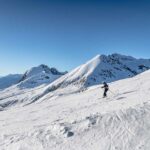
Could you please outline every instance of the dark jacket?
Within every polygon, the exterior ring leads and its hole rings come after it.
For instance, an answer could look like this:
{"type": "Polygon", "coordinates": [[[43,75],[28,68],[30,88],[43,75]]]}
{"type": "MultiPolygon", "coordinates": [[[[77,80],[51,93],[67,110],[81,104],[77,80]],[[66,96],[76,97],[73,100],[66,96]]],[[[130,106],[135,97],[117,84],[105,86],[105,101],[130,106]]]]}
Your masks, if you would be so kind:
{"type": "Polygon", "coordinates": [[[104,88],[105,90],[109,90],[109,87],[107,83],[103,83],[105,84],[101,87],[104,88]]]}

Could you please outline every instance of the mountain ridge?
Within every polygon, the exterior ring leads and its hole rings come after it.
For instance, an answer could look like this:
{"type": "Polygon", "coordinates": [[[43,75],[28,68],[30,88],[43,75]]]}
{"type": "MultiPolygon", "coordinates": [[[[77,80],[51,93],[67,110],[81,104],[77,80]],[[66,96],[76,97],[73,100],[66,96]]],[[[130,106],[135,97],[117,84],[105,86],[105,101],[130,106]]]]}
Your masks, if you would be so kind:
{"type": "Polygon", "coordinates": [[[98,55],[90,60],[74,69],[62,77],[56,80],[52,83],[50,84],[50,88],[55,89],[59,88],[60,87],[65,87],[71,84],[85,88],[91,86],[100,84],[104,81],[109,82],[117,81],[118,80],[132,77],[138,74],[150,69],[150,59],[137,59],[133,57],[119,54],[114,53],[116,54],[108,55],[98,55]]]}

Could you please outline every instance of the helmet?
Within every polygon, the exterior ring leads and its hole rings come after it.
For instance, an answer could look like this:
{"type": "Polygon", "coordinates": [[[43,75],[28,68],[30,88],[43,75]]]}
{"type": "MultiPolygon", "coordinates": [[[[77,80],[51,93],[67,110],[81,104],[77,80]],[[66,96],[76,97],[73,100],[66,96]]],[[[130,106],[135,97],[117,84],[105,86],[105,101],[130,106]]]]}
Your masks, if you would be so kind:
{"type": "Polygon", "coordinates": [[[103,84],[107,84],[104,80],[103,84]]]}

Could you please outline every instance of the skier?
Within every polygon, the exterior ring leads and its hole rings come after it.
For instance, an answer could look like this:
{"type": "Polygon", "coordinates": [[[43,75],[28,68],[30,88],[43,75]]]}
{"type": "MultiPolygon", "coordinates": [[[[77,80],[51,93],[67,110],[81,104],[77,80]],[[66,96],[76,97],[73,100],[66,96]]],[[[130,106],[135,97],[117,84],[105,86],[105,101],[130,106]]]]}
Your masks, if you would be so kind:
{"type": "Polygon", "coordinates": [[[104,88],[103,98],[107,97],[107,92],[109,89],[109,87],[107,83],[105,82],[103,82],[103,86],[100,88],[104,88]]]}

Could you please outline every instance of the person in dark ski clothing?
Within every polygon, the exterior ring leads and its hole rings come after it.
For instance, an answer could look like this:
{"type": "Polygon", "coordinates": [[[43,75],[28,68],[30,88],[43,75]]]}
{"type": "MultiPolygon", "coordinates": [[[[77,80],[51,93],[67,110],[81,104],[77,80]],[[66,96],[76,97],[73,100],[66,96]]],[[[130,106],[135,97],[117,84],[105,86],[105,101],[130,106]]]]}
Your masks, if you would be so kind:
{"type": "Polygon", "coordinates": [[[107,93],[109,89],[109,87],[107,83],[105,82],[103,82],[103,86],[100,88],[104,88],[104,90],[103,97],[107,97],[107,93]]]}

